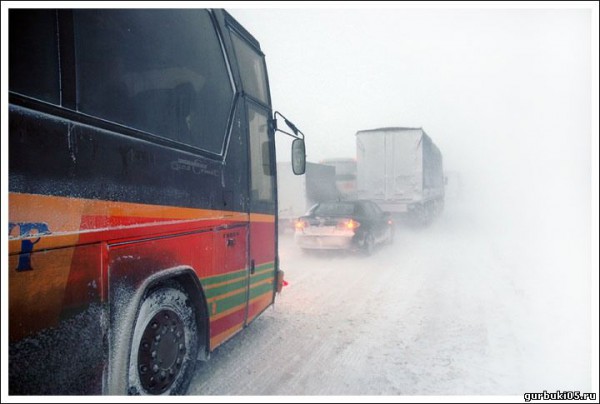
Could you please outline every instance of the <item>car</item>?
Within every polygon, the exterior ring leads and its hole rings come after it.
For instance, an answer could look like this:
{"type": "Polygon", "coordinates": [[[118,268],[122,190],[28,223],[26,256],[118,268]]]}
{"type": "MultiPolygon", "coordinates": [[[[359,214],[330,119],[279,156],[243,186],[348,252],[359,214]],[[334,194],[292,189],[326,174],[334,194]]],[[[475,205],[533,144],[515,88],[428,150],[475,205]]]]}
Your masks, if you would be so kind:
{"type": "Polygon", "coordinates": [[[331,201],[315,204],[305,215],[298,218],[295,223],[295,232],[294,236],[296,244],[304,250],[346,250],[362,252],[368,255],[372,253],[376,245],[382,243],[392,243],[394,236],[394,225],[389,212],[384,212],[375,202],[368,200],[343,200],[341,201],[331,201]]]}

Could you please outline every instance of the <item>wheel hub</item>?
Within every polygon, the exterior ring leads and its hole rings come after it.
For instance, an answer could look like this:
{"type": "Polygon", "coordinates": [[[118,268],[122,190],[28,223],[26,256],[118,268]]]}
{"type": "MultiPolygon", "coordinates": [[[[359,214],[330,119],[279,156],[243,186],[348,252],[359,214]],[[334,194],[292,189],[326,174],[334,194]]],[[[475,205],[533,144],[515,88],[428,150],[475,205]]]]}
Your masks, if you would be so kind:
{"type": "Polygon", "coordinates": [[[180,371],[186,351],[184,332],[184,325],[181,319],[175,312],[166,309],[160,311],[150,320],[143,333],[138,351],[138,372],[142,387],[151,394],[161,394],[172,385],[180,371]]]}

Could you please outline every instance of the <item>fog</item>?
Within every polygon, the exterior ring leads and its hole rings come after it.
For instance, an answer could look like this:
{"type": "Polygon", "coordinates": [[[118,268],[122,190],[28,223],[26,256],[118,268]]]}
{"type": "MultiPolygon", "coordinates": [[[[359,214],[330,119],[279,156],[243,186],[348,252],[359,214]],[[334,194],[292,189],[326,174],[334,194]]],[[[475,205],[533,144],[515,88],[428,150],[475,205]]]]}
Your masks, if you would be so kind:
{"type": "Polygon", "coordinates": [[[582,287],[577,281],[556,283],[545,279],[540,265],[549,263],[527,252],[528,248],[508,244],[500,238],[485,235],[479,226],[468,219],[470,215],[451,200],[444,215],[426,228],[397,226],[394,244],[379,247],[371,256],[341,252],[302,253],[289,233],[281,236],[279,247],[281,264],[288,284],[277,298],[274,308],[268,310],[243,332],[216,350],[209,361],[200,365],[189,391],[193,395],[262,395],[268,399],[274,396],[309,396],[356,395],[376,402],[393,395],[393,401],[414,401],[414,396],[446,396],[443,401],[456,400],[454,395],[477,396],[476,402],[492,400],[499,395],[506,401],[523,402],[523,393],[562,390],[591,391],[589,339],[582,329],[590,322],[586,312],[581,315],[577,312],[585,303],[564,298],[573,288],[582,287]]]}
{"type": "MultiPolygon", "coordinates": [[[[354,3],[350,9],[334,8],[332,2],[318,8],[249,8],[243,3],[229,3],[224,6],[260,43],[266,58],[273,107],[295,123],[306,136],[307,161],[356,156],[356,131],[386,127],[422,127],[442,152],[445,172],[458,174],[462,187],[448,194],[444,213],[427,227],[406,227],[399,222],[394,245],[380,248],[370,257],[343,254],[303,255],[290,234],[280,236],[279,254],[288,284],[270,307],[247,328],[212,353],[211,361],[200,364],[188,391],[191,396],[244,395],[284,396],[289,395],[392,396],[393,401],[424,395],[513,396],[520,402],[526,392],[579,390],[598,394],[598,9],[586,3],[567,8],[565,4],[525,5],[530,8],[457,8],[421,3],[427,9],[405,8],[399,2],[373,9],[354,3]]],[[[278,162],[290,161],[291,138],[276,134],[278,162]]],[[[3,179],[7,179],[7,136],[3,136],[3,179]]],[[[184,7],[202,7],[210,4],[185,3],[184,7]]],[[[8,217],[5,198],[1,215],[8,217]]]]}
{"type": "MultiPolygon", "coordinates": [[[[554,356],[557,360],[544,362],[550,379],[565,382],[563,389],[573,385],[597,389],[597,215],[597,188],[592,189],[592,175],[597,179],[597,131],[592,148],[592,122],[598,122],[591,105],[592,71],[592,37],[597,37],[597,26],[591,27],[591,9],[320,9],[228,9],[260,42],[267,61],[274,110],[280,110],[306,134],[307,159],[313,163],[325,158],[355,156],[355,133],[360,130],[392,126],[422,127],[442,151],[445,170],[459,172],[464,190],[442,219],[448,233],[455,224],[458,239],[467,225],[473,238],[455,240],[473,243],[472,256],[481,257],[483,245],[496,253],[483,255],[494,262],[481,262],[482,268],[498,267],[507,275],[515,293],[521,297],[507,314],[530,326],[518,331],[520,341],[530,341],[518,349],[537,346],[536,360],[554,356]]],[[[289,160],[289,140],[279,136],[278,160],[289,160]]],[[[493,394],[503,394],[501,380],[493,394]]],[[[514,292],[497,299],[514,299],[514,292]]],[[[515,394],[507,385],[504,394],[515,394]]],[[[525,353],[521,360],[533,359],[525,353]]]]}
{"type": "MultiPolygon", "coordinates": [[[[589,223],[591,168],[591,53],[590,10],[434,10],[386,9],[330,10],[326,9],[274,10],[229,9],[231,13],[260,41],[267,60],[274,109],[281,111],[307,134],[307,159],[314,162],[331,157],[355,157],[355,131],[390,126],[423,127],[442,151],[446,170],[458,170],[491,209],[510,209],[514,214],[516,202],[539,209],[549,208],[561,217],[563,211],[580,224],[589,223]]],[[[290,160],[287,139],[280,137],[280,159],[290,160]]]]}

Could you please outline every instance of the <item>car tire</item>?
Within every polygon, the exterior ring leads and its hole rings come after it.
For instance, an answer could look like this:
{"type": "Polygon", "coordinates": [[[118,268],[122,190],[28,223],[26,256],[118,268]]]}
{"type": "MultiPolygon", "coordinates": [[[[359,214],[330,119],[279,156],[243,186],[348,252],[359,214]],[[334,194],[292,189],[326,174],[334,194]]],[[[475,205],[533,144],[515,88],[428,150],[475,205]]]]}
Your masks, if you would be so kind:
{"type": "Polygon", "coordinates": [[[165,286],[151,291],[144,299],[140,306],[134,328],[133,337],[131,342],[128,375],[128,395],[173,395],[185,393],[195,369],[199,347],[197,335],[198,329],[195,311],[191,304],[189,297],[181,290],[175,287],[165,286]]]}

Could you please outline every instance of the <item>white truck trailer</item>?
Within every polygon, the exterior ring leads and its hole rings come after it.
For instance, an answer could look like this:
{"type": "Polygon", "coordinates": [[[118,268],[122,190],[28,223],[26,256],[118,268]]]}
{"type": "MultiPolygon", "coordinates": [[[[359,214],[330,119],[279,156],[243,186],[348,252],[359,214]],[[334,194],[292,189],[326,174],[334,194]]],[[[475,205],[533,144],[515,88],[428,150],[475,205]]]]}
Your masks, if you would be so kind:
{"type": "Polygon", "coordinates": [[[387,127],[370,130],[361,130],[356,133],[357,149],[357,195],[359,199],[369,199],[374,201],[385,211],[426,223],[442,211],[444,203],[444,180],[442,154],[422,128],[387,127]]]}

